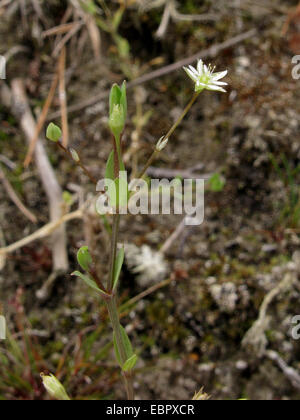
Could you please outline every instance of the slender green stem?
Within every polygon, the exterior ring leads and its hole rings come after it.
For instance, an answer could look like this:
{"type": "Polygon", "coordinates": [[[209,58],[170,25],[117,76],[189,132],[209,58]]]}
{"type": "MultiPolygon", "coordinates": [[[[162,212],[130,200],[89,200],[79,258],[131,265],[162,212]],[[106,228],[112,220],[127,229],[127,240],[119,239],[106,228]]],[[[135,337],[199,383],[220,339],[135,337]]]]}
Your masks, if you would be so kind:
{"type": "Polygon", "coordinates": [[[65,148],[61,142],[57,142],[57,144],[72,160],[75,164],[81,168],[91,181],[93,183],[96,185],[97,185],[97,180],[93,177],[89,171],[84,165],[79,158],[78,162],[74,160],[72,154],[68,148],[65,148]]]}
{"type": "Polygon", "coordinates": [[[112,291],[113,287],[114,278],[115,264],[117,252],[117,247],[119,230],[120,220],[120,215],[116,213],[113,217],[113,224],[112,231],[111,246],[109,275],[107,287],[107,289],[109,293],[112,291]]]}
{"type": "Polygon", "coordinates": [[[160,152],[156,149],[154,151],[148,160],[143,169],[137,178],[138,179],[142,179],[144,178],[146,173],[148,169],[152,164],[155,160],[157,156],[158,156],[160,152]]]}
{"type": "MultiPolygon", "coordinates": [[[[114,333],[122,364],[126,362],[127,358],[121,331],[119,318],[119,314],[117,304],[117,298],[118,297],[114,296],[106,302],[109,315],[112,326],[114,333]]],[[[120,222],[120,214],[113,215],[113,223],[111,243],[110,268],[107,288],[110,293],[113,289],[113,284],[114,278],[117,249],[118,238],[120,222]]],[[[131,372],[123,372],[123,377],[125,385],[128,400],[134,400],[134,392],[132,382],[131,372]]]]}
{"type": "MultiPolygon", "coordinates": [[[[169,139],[176,129],[180,124],[191,108],[197,99],[200,93],[201,92],[196,92],[180,116],[170,129],[167,134],[163,137],[162,142],[167,139],[169,139]]],[[[143,179],[145,176],[147,170],[159,154],[161,152],[156,149],[155,149],[145,166],[137,178],[138,179],[143,179]]]]}

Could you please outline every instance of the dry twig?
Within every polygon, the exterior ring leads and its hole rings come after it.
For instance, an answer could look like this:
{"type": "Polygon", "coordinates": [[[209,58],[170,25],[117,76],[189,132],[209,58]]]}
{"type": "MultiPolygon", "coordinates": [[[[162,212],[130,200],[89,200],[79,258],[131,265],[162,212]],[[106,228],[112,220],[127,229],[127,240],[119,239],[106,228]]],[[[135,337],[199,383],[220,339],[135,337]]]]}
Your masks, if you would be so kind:
{"type": "Polygon", "coordinates": [[[18,208],[25,216],[28,219],[33,223],[37,223],[37,219],[35,215],[28,209],[26,207],[21,201],[15,192],[13,188],[10,183],[6,177],[4,172],[3,171],[0,166],[0,180],[2,183],[7,193],[10,198],[18,208]]]}
{"type": "Polygon", "coordinates": [[[59,97],[61,113],[62,127],[62,143],[65,148],[67,148],[69,141],[69,130],[68,126],[67,107],[66,89],[65,84],[65,77],[66,55],[66,49],[67,48],[63,47],[59,60],[58,70],[59,78],[59,97]]]}
{"type": "Polygon", "coordinates": [[[6,255],[12,253],[25,246],[33,242],[50,236],[59,228],[64,224],[75,219],[81,219],[84,214],[85,205],[84,207],[63,216],[59,219],[55,221],[49,223],[44,226],[30,235],[12,244],[5,247],[0,248],[0,256],[6,255]]]}
{"type": "MultiPolygon", "coordinates": [[[[50,218],[53,223],[62,218],[62,208],[63,202],[62,195],[62,191],[58,183],[53,169],[50,163],[44,147],[41,140],[38,140],[35,150],[35,159],[38,170],[45,192],[47,196],[50,210],[50,218]]],[[[35,131],[36,125],[29,106],[22,79],[14,79],[12,82],[12,88],[11,92],[12,98],[12,110],[19,122],[21,127],[25,134],[28,143],[30,142],[32,135],[35,131]]],[[[68,261],[65,226],[63,225],[53,233],[52,242],[53,264],[54,271],[68,271],[68,261]]]]}
{"type": "Polygon", "coordinates": [[[277,352],[273,351],[266,351],[266,356],[277,364],[284,374],[295,388],[299,390],[300,390],[300,376],[298,372],[293,368],[287,365],[287,363],[281,358],[277,352]]]}
{"type": "Polygon", "coordinates": [[[242,342],[243,347],[248,348],[249,346],[252,351],[254,349],[258,356],[258,357],[262,357],[265,353],[268,343],[265,333],[269,326],[270,318],[267,314],[268,309],[276,297],[286,292],[291,289],[292,285],[296,282],[297,278],[295,273],[287,273],[281,282],[266,295],[260,308],[258,318],[250,329],[246,334],[242,342]]]}
{"type": "Polygon", "coordinates": [[[40,116],[36,125],[34,134],[29,143],[29,148],[26,157],[24,161],[24,168],[28,167],[31,162],[33,155],[39,136],[47,117],[50,108],[53,101],[58,82],[58,76],[57,71],[53,79],[48,96],[45,103],[40,116]]]}
{"type": "Polygon", "coordinates": [[[67,23],[56,26],[50,29],[45,31],[42,33],[42,37],[44,38],[55,35],[59,35],[64,34],[74,28],[74,26],[75,26],[82,23],[81,21],[77,21],[75,22],[67,23]]]}
{"type": "Polygon", "coordinates": [[[193,15],[189,14],[182,14],[178,12],[176,2],[173,0],[167,0],[165,6],[163,15],[161,23],[155,35],[159,38],[163,38],[165,35],[170,21],[172,18],[175,22],[182,21],[190,21],[188,22],[196,21],[200,22],[209,21],[215,21],[218,19],[216,15],[210,13],[198,15],[194,14],[193,15]]]}
{"type": "Polygon", "coordinates": [[[77,22],[73,27],[61,40],[56,46],[52,54],[53,57],[58,57],[60,53],[63,48],[68,42],[81,28],[83,24],[83,22],[77,22]]]}

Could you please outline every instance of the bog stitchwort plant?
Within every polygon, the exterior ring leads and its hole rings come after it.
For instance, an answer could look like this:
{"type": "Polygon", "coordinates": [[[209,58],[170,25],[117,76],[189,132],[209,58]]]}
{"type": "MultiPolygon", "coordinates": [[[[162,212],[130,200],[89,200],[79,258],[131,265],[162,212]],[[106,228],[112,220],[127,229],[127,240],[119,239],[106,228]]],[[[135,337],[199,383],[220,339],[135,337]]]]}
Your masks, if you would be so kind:
{"type": "MultiPolygon", "coordinates": [[[[120,217],[124,213],[139,181],[144,179],[148,168],[166,146],[174,132],[189,111],[202,91],[206,90],[226,92],[223,87],[228,84],[219,80],[227,75],[227,70],[220,73],[214,73],[214,68],[205,65],[200,59],[196,69],[191,66],[184,69],[195,84],[195,92],[190,101],[178,119],[173,125],[166,135],[160,138],[152,154],[140,174],[130,187],[127,181],[127,177],[121,176],[126,172],[123,160],[121,142],[126,123],[127,111],[126,82],[120,86],[116,84],[112,87],[109,100],[109,127],[111,131],[113,140],[113,146],[106,165],[105,178],[103,195],[108,196],[112,217],[110,257],[108,278],[105,282],[100,278],[88,247],[84,246],[78,251],[77,260],[83,272],[76,271],[72,274],[79,277],[91,288],[96,291],[106,304],[113,331],[113,340],[115,355],[123,376],[128,399],[134,399],[134,391],[132,381],[132,372],[139,357],[134,351],[125,329],[120,322],[118,306],[118,286],[124,259],[124,246],[119,246],[118,242],[120,221],[120,217]],[[116,188],[107,188],[107,181],[115,187],[116,188]]],[[[98,184],[83,164],[77,152],[73,149],[65,149],[60,140],[62,131],[52,123],[47,128],[47,137],[59,145],[77,165],[81,167],[93,182],[98,184]]],[[[70,399],[62,385],[53,375],[43,375],[43,382],[47,390],[54,399],[70,399]]]]}

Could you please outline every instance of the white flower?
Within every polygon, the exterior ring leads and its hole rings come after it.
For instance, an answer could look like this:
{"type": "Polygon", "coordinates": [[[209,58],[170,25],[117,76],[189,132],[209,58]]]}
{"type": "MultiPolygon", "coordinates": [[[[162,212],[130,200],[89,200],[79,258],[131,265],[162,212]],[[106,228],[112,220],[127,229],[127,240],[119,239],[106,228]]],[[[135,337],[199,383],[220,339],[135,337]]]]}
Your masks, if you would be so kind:
{"type": "Polygon", "coordinates": [[[223,78],[227,75],[228,71],[218,72],[220,73],[214,73],[215,67],[205,65],[202,60],[198,60],[197,69],[191,66],[188,68],[184,67],[184,69],[188,75],[195,83],[195,92],[201,92],[206,89],[208,90],[226,92],[222,86],[228,85],[228,83],[218,81],[223,78]]]}

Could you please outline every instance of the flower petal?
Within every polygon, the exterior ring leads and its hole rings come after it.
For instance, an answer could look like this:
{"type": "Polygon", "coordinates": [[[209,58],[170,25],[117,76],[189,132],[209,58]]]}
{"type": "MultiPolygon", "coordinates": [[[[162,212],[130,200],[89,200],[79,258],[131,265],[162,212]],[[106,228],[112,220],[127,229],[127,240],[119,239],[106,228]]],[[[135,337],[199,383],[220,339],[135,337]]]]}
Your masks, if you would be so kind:
{"type": "Polygon", "coordinates": [[[198,72],[201,77],[203,73],[204,65],[203,60],[200,59],[198,62],[197,67],[198,72]]]}
{"type": "Polygon", "coordinates": [[[198,78],[191,70],[185,67],[184,68],[184,69],[188,76],[195,82],[197,82],[198,78]]]}
{"type": "Polygon", "coordinates": [[[194,74],[198,76],[198,72],[197,71],[194,67],[190,65],[189,68],[194,74]]]}
{"type": "Polygon", "coordinates": [[[228,73],[227,69],[226,71],[221,72],[217,73],[214,73],[213,76],[214,80],[216,81],[221,79],[225,77],[228,73]]]}
{"type": "Polygon", "coordinates": [[[225,82],[213,81],[212,83],[219,86],[226,86],[229,84],[225,82]]]}
{"type": "Polygon", "coordinates": [[[215,85],[207,85],[206,89],[210,90],[215,91],[225,92],[226,94],[226,92],[227,91],[222,88],[215,85]]]}

